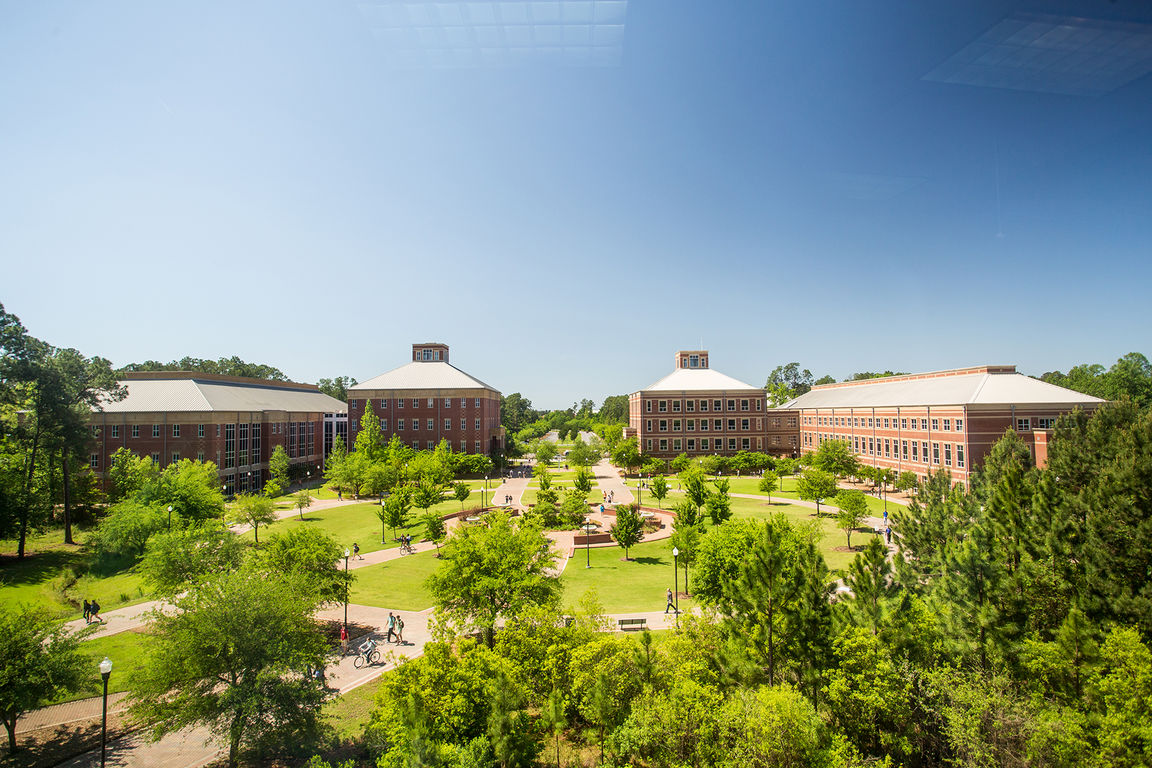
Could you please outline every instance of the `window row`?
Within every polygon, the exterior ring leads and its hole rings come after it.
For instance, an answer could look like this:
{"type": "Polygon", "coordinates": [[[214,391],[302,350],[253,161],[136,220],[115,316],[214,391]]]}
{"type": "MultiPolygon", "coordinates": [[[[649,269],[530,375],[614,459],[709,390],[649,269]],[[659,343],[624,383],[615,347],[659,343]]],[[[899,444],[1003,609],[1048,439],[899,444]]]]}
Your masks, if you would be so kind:
{"type": "Polygon", "coordinates": [[[953,467],[953,457],[955,457],[955,467],[965,468],[965,458],[964,445],[923,441],[853,436],[846,436],[818,433],[814,437],[812,433],[804,433],[804,445],[815,447],[829,440],[840,440],[848,442],[856,454],[888,458],[893,458],[916,463],[928,463],[953,467]],[[928,452],[931,444],[931,454],[928,452]]]}
{"type": "MultiPolygon", "coordinates": [[[[669,420],[665,419],[660,419],[655,421],[658,426],[658,431],[663,432],[697,431],[697,419],[682,420],[678,419],[669,420]]],[[[699,431],[737,431],[737,419],[699,419],[699,431]]],[[[747,431],[751,430],[751,419],[745,418],[739,420],[739,431],[747,431]]],[[[645,422],[645,430],[650,433],[653,429],[654,420],[648,419],[645,422]]],[[[761,419],[756,419],[756,431],[761,430],[761,419]]]]}
{"type": "MultiPolygon", "coordinates": [[[[396,431],[401,432],[406,430],[406,426],[410,423],[411,427],[411,431],[420,431],[421,420],[417,418],[413,418],[409,423],[405,418],[396,419],[396,431]]],[[[443,431],[451,431],[453,428],[453,420],[446,417],[443,421],[443,431]]],[[[386,433],[389,428],[389,419],[380,419],[380,425],[381,431],[386,433]]],[[[427,431],[431,431],[435,429],[435,420],[429,417],[426,421],[426,427],[427,431]]],[[[458,430],[463,431],[467,430],[467,419],[460,418],[458,430]]],[[[473,422],[475,430],[481,430],[481,418],[475,418],[473,422]]]]}
{"type": "MultiPolygon", "coordinates": [[[[426,398],[395,398],[395,407],[402,410],[410,400],[411,408],[419,408],[421,403],[426,398]]],[[[378,405],[379,409],[387,409],[389,402],[387,398],[375,400],[367,400],[363,402],[370,406],[378,405]]],[[[356,410],[363,401],[356,399],[349,399],[348,404],[350,410],[356,410]]],[[[435,408],[436,398],[430,397],[426,399],[426,408],[435,408]]],[[[469,398],[458,398],[459,408],[467,408],[469,398]]],[[[443,398],[443,407],[452,408],[453,398],[443,398]]],[[[474,408],[481,408],[481,398],[472,398],[474,408]]]]}
{"type": "MultiPolygon", "coordinates": [[[[731,451],[744,450],[751,450],[751,438],[728,438],[726,450],[724,438],[699,438],[699,440],[692,438],[683,439],[677,438],[671,440],[663,439],[658,439],[658,451],[663,452],[668,452],[670,444],[672,452],[691,451],[727,450],[731,451]]],[[[646,451],[651,452],[653,449],[654,439],[646,439],[646,451]]]]}
{"type": "Polygon", "coordinates": [[[656,402],[656,411],[660,413],[672,412],[677,413],[682,411],[691,413],[697,411],[697,405],[700,412],[708,412],[711,403],[711,410],[718,412],[725,410],[732,412],[739,410],[746,412],[751,410],[751,403],[755,401],[755,411],[763,411],[763,400],[759,398],[752,399],[742,398],[741,399],[689,400],[645,400],[645,412],[649,413],[653,412],[653,402],[656,402]],[[736,407],[739,402],[739,409],[736,407]]]}
{"type": "Polygon", "coordinates": [[[897,418],[829,416],[809,416],[804,418],[804,424],[812,426],[875,428],[894,429],[899,422],[899,429],[906,430],[928,430],[930,422],[932,431],[950,431],[963,432],[964,419],[938,418],[897,418]]]}

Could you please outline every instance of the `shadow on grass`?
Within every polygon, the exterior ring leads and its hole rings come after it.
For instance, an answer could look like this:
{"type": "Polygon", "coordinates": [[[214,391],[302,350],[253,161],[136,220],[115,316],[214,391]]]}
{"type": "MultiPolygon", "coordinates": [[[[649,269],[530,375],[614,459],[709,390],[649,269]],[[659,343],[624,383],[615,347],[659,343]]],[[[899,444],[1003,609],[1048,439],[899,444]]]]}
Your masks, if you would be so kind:
{"type": "Polygon", "coordinates": [[[5,554],[0,556],[0,585],[14,585],[42,583],[59,574],[66,568],[70,568],[78,573],[87,568],[91,561],[91,557],[77,550],[64,550],[55,549],[45,551],[28,553],[22,560],[13,555],[5,554]]]}
{"type": "Polygon", "coordinates": [[[641,564],[648,565],[658,565],[667,564],[668,561],[662,558],[658,557],[644,556],[646,557],[639,557],[631,558],[631,561],[641,564]]]}

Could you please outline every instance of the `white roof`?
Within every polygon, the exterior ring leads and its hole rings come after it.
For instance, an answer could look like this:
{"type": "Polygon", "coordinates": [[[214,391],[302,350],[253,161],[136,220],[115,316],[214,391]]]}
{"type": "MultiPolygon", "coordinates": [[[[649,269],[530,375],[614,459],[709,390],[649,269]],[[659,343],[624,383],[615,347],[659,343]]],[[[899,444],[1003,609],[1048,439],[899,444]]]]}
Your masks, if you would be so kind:
{"type": "Polygon", "coordinates": [[[349,391],[364,390],[433,390],[481,388],[496,391],[494,388],[445,362],[418,362],[414,361],[349,388],[349,391]]]}
{"type": "Polygon", "coordinates": [[[127,388],[129,394],[123,401],[102,403],[103,411],[111,413],[138,412],[166,412],[251,411],[274,411],[343,413],[347,411],[346,404],[314,389],[304,389],[272,384],[241,383],[190,378],[167,379],[129,379],[118,382],[127,388]]]}
{"type": "Polygon", "coordinates": [[[1105,402],[1100,399],[1016,373],[994,373],[979,372],[970,374],[923,378],[904,378],[814,389],[780,406],[781,409],[946,405],[979,405],[1038,404],[1071,405],[1105,402]]]}
{"type": "Polygon", "coordinates": [[[685,368],[679,368],[672,373],[646,388],[642,391],[724,391],[741,390],[763,392],[763,388],[758,388],[728,376],[712,369],[700,368],[695,369],[685,368]]]}

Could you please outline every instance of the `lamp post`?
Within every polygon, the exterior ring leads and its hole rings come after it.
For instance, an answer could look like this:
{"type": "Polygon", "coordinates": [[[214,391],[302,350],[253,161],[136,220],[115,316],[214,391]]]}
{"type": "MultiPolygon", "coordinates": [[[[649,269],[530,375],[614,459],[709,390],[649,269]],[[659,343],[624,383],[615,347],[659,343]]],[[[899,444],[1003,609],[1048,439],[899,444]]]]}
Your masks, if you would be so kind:
{"type": "Polygon", "coordinates": [[[678,598],[678,557],[679,551],[677,547],[674,547],[672,551],[674,558],[674,594],[675,606],[674,610],[675,616],[675,624],[677,629],[679,628],[678,615],[679,617],[678,598]]]}
{"type": "Polygon", "coordinates": [[[485,475],[484,480],[484,485],[482,491],[482,501],[481,508],[483,509],[486,505],[486,494],[488,487],[488,475],[485,475]]]}
{"type": "Polygon", "coordinates": [[[642,504],[642,487],[643,483],[642,479],[638,478],[637,483],[637,505],[638,511],[642,504]]]}
{"type": "Polygon", "coordinates": [[[380,500],[382,528],[382,545],[387,545],[386,532],[386,509],[385,496],[382,492],[380,500]]]}
{"type": "Polygon", "coordinates": [[[591,523],[586,519],[584,527],[586,550],[586,568],[590,568],[590,541],[591,523]]]}
{"type": "Polygon", "coordinates": [[[168,523],[167,527],[169,531],[171,528],[171,518],[173,510],[173,506],[169,504],[167,508],[168,516],[168,523]]]}
{"type": "Polygon", "coordinates": [[[113,664],[110,658],[106,657],[99,663],[99,669],[103,683],[102,727],[101,738],[101,755],[100,764],[102,768],[105,766],[106,760],[107,711],[107,705],[108,683],[113,664]]]}
{"type": "Polygon", "coordinates": [[[344,624],[345,636],[347,633],[347,618],[349,595],[348,570],[348,562],[350,554],[350,550],[346,548],[344,551],[344,556],[345,566],[344,570],[345,574],[345,590],[344,613],[344,624]]]}

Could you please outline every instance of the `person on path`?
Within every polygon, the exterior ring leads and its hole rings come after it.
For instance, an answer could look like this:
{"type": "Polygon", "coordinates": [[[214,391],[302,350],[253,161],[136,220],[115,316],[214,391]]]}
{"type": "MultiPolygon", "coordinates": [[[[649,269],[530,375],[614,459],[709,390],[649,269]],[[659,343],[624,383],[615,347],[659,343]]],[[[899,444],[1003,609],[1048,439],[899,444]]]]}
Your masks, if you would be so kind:
{"type": "Polygon", "coordinates": [[[403,637],[403,633],[404,623],[400,615],[397,613],[396,620],[396,630],[397,640],[398,644],[405,644],[403,637]]]}
{"type": "Polygon", "coordinates": [[[667,603],[665,612],[665,616],[670,611],[675,611],[675,606],[673,594],[671,588],[668,588],[666,594],[667,603]]]}
{"type": "Polygon", "coordinates": [[[886,543],[890,545],[891,543],[891,527],[885,527],[885,533],[886,543]]]}
{"type": "Polygon", "coordinates": [[[348,648],[348,633],[346,625],[342,625],[340,633],[341,651],[341,656],[347,656],[348,648]]]}
{"type": "Polygon", "coordinates": [[[340,489],[338,489],[338,500],[342,501],[342,490],[340,489]]]}
{"type": "Polygon", "coordinates": [[[89,601],[86,598],[83,602],[83,616],[85,620],[86,624],[90,623],[90,616],[91,610],[89,601]]]}
{"type": "Polygon", "coordinates": [[[386,642],[392,642],[395,635],[396,618],[391,611],[389,613],[388,628],[386,636],[386,642]]]}
{"type": "Polygon", "coordinates": [[[99,616],[100,606],[95,600],[92,600],[90,604],[90,612],[89,610],[90,620],[99,621],[100,623],[104,623],[102,618],[99,616]]]}
{"type": "Polygon", "coordinates": [[[356,559],[363,559],[359,554],[359,548],[358,543],[354,542],[353,549],[353,557],[356,559]]]}

